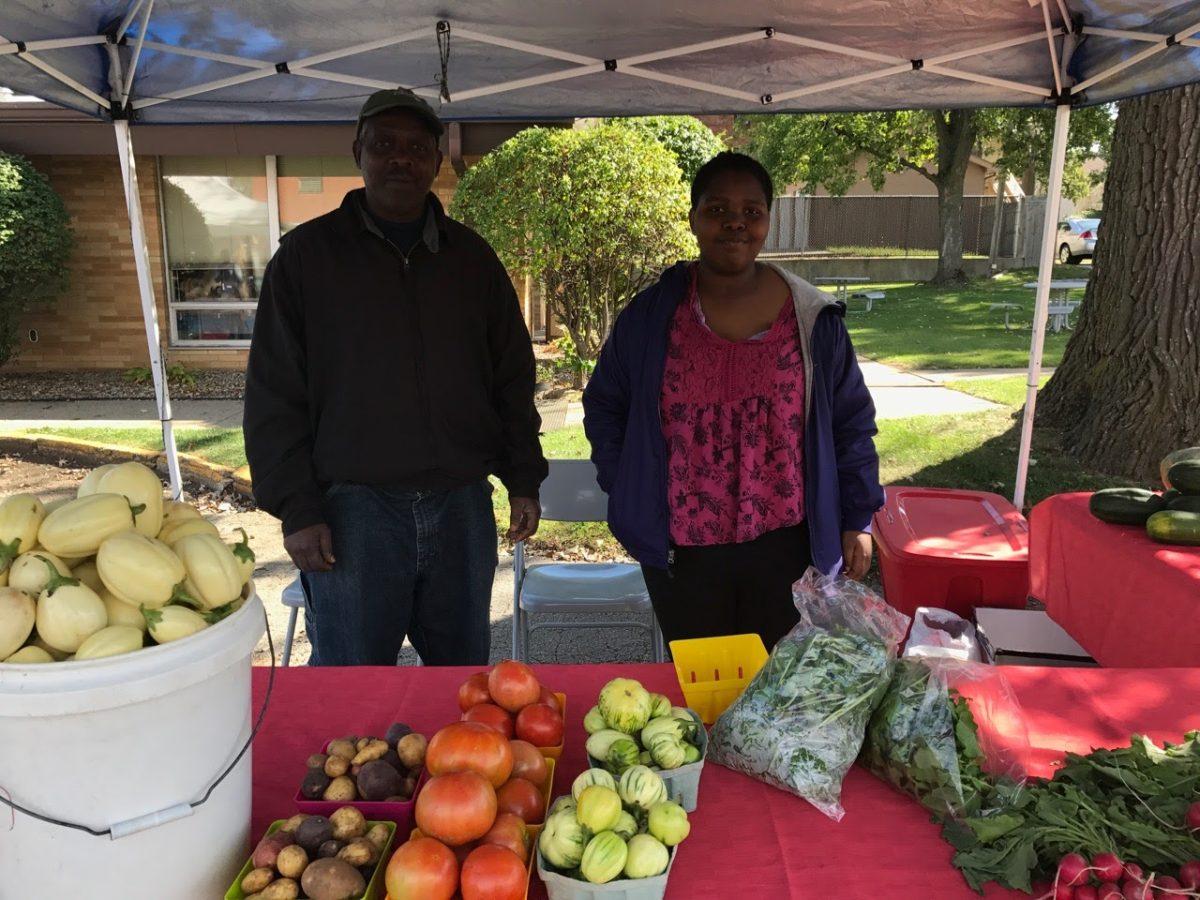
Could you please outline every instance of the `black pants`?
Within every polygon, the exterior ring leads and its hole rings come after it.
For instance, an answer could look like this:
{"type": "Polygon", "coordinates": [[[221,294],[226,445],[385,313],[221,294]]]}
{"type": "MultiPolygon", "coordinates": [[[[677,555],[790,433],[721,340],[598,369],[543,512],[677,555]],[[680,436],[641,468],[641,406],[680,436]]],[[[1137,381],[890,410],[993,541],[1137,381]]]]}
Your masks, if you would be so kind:
{"type": "Polygon", "coordinates": [[[792,598],[791,586],[812,563],[807,523],[772,531],[748,543],[674,548],[674,564],[670,571],[647,566],[641,567],[665,641],[738,634],[758,633],[768,650],[795,625],[799,617],[792,598]]]}

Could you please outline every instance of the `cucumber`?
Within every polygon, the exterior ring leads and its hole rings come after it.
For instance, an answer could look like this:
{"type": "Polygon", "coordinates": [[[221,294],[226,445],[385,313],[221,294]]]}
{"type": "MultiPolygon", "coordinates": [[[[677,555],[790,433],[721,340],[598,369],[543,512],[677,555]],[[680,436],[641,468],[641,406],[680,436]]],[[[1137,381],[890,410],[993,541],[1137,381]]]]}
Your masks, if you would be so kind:
{"type": "Polygon", "coordinates": [[[1168,510],[1155,513],[1149,517],[1146,523],[1147,534],[1152,539],[1161,543],[1190,546],[1200,546],[1200,513],[1168,510]]]}
{"type": "Polygon", "coordinates": [[[1102,521],[1112,524],[1135,525],[1144,525],[1149,517],[1163,508],[1164,502],[1161,496],[1148,490],[1136,488],[1111,488],[1094,492],[1089,501],[1089,510],[1093,516],[1102,521]]]}
{"type": "Polygon", "coordinates": [[[1168,477],[1172,487],[1186,494],[1192,495],[1200,494],[1200,459],[1188,459],[1176,463],[1169,468],[1168,477]]]}
{"type": "Polygon", "coordinates": [[[1200,513],[1200,496],[1192,495],[1181,495],[1168,501],[1165,508],[1166,510],[1183,512],[1200,513]]]}
{"type": "Polygon", "coordinates": [[[1173,451],[1160,461],[1160,477],[1165,488],[1175,487],[1171,482],[1169,475],[1170,468],[1177,463],[1186,460],[1200,460],[1200,447],[1189,447],[1173,451]]]}

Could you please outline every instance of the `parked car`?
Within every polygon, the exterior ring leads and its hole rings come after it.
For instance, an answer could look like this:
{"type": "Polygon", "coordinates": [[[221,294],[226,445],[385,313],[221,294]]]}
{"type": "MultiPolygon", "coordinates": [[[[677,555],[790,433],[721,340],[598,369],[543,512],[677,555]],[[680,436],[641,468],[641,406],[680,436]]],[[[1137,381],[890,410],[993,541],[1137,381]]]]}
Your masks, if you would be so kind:
{"type": "Polygon", "coordinates": [[[1075,264],[1086,258],[1093,259],[1100,219],[1071,218],[1059,223],[1058,230],[1058,261],[1063,264],[1075,264]]]}

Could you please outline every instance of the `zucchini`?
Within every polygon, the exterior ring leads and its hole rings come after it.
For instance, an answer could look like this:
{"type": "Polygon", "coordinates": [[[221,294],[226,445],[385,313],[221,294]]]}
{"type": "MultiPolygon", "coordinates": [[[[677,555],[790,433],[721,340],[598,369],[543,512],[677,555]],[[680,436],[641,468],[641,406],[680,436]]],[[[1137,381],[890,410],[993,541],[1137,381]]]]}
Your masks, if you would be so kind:
{"type": "Polygon", "coordinates": [[[1169,471],[1174,464],[1186,460],[1200,460],[1200,447],[1189,447],[1173,451],[1163,458],[1160,463],[1160,477],[1165,488],[1175,487],[1169,477],[1169,471]]]}
{"type": "Polygon", "coordinates": [[[1200,513],[1200,496],[1192,495],[1181,495],[1168,501],[1165,510],[1196,513],[1200,513]]]}
{"type": "Polygon", "coordinates": [[[1168,472],[1168,478],[1173,488],[1190,495],[1200,494],[1200,459],[1186,459],[1171,466],[1168,472]]]}
{"type": "Polygon", "coordinates": [[[1200,546],[1200,513],[1168,510],[1155,513],[1147,520],[1146,527],[1149,538],[1161,543],[1191,546],[1200,546]]]}
{"type": "Polygon", "coordinates": [[[1151,491],[1138,488],[1111,488],[1094,492],[1089,501],[1089,510],[1093,516],[1102,521],[1112,524],[1135,525],[1144,525],[1149,517],[1163,508],[1164,502],[1161,496],[1151,491]]]}

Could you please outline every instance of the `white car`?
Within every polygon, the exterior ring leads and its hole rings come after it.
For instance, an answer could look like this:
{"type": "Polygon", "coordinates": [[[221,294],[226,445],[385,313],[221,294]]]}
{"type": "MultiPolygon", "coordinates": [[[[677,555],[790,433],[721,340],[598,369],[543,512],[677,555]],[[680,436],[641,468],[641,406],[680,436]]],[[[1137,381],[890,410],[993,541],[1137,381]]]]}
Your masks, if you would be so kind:
{"type": "Polygon", "coordinates": [[[1093,259],[1100,219],[1071,218],[1060,222],[1058,228],[1058,261],[1063,264],[1075,264],[1086,258],[1093,259]]]}

